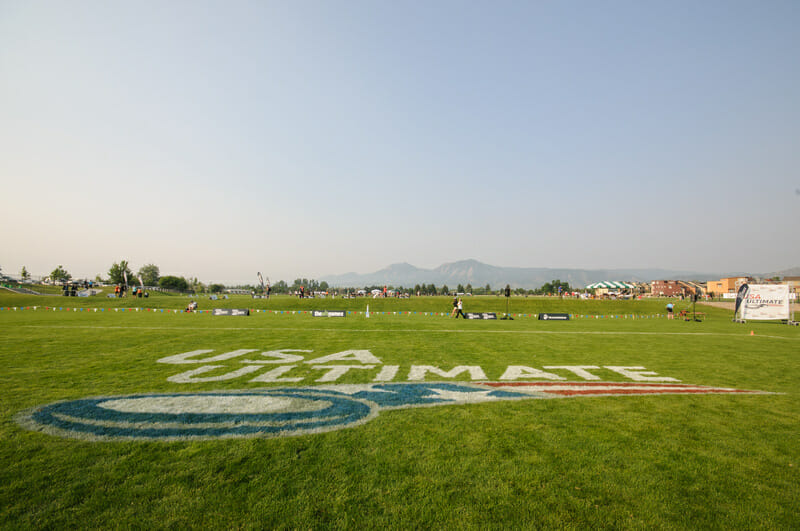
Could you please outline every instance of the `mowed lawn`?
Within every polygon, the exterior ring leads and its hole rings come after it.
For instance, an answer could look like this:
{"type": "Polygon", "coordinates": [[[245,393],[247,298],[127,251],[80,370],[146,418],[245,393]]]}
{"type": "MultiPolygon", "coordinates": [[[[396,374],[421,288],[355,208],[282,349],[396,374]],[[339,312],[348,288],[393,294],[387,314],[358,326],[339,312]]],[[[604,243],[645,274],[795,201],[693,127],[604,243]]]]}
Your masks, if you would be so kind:
{"type": "MultiPolygon", "coordinates": [[[[509,302],[514,321],[466,321],[447,318],[451,298],[429,297],[400,300],[303,300],[281,297],[261,301],[243,297],[217,301],[199,298],[201,311],[213,306],[261,310],[246,317],[215,317],[207,313],[181,313],[189,298],[155,295],[149,299],[125,300],[22,296],[0,292],[0,415],[0,528],[375,528],[482,528],[486,527],[796,529],[800,526],[800,328],[770,323],[732,324],[730,310],[702,307],[706,322],[668,321],[663,315],[665,301],[577,301],[515,297],[509,302]],[[510,367],[586,366],[604,382],[627,382],[628,377],[605,367],[627,367],[692,384],[764,391],[772,394],[737,395],[723,394],[575,397],[386,410],[367,422],[333,431],[289,437],[162,441],[98,441],[52,435],[23,427],[18,420],[27,410],[60,401],[150,393],[184,393],[325,385],[317,381],[330,373],[304,361],[350,350],[369,351],[378,361],[370,369],[354,368],[339,375],[334,384],[368,384],[385,366],[398,366],[393,382],[407,382],[413,366],[437,367],[444,373],[458,366],[480,367],[489,381],[498,381],[510,367]],[[157,360],[191,351],[210,351],[199,358],[240,350],[290,352],[301,358],[285,376],[303,379],[289,384],[250,381],[282,364],[266,364],[258,371],[227,379],[178,383],[173,378],[201,365],[164,363],[157,360]],[[568,322],[541,322],[532,315],[547,311],[577,315],[568,322]],[[344,318],[311,317],[312,309],[352,311],[344,318]]],[[[506,311],[503,297],[465,298],[465,311],[506,311]]],[[[219,367],[200,376],[211,378],[233,373],[244,366],[244,356],[212,363],[219,367]]],[[[467,371],[450,378],[429,372],[424,381],[472,381],[467,371]]],[[[582,378],[561,368],[544,370],[576,382],[582,378]]],[[[355,365],[359,362],[333,360],[325,366],[355,365]]]]}

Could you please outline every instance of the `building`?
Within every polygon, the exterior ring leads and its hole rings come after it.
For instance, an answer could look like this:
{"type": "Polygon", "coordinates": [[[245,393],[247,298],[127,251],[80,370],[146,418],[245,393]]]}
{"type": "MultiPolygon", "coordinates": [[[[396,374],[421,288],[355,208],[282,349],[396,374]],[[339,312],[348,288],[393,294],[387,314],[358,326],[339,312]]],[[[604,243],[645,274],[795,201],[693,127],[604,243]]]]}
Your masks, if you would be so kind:
{"type": "Polygon", "coordinates": [[[723,278],[718,281],[708,281],[706,291],[711,296],[721,296],[726,293],[736,293],[741,285],[752,280],[750,277],[726,277],[728,278],[723,278]]]}
{"type": "Polygon", "coordinates": [[[675,280],[656,280],[651,282],[651,292],[653,296],[671,297],[680,296],[685,296],[686,292],[685,287],[675,280]]]}
{"type": "Polygon", "coordinates": [[[650,283],[646,282],[631,282],[636,287],[632,290],[634,294],[639,296],[651,294],[652,287],[650,283]]]}
{"type": "Polygon", "coordinates": [[[683,297],[690,296],[695,294],[702,295],[703,291],[703,286],[692,282],[677,280],[657,280],[651,282],[651,293],[653,296],[674,297],[683,297]]]}
{"type": "Polygon", "coordinates": [[[788,276],[783,278],[783,283],[788,284],[790,293],[800,294],[800,277],[796,276],[788,276]]]}

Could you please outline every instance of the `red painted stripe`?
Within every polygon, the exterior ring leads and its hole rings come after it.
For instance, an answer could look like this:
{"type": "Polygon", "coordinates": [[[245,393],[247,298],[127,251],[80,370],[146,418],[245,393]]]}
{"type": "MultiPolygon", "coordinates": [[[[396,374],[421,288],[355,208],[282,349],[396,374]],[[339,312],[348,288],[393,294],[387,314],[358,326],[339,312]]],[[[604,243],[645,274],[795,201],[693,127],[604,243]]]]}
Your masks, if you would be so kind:
{"type": "Polygon", "coordinates": [[[507,383],[497,382],[475,382],[481,385],[497,388],[524,388],[535,390],[554,395],[565,396],[621,395],[674,394],[759,394],[759,391],[743,390],[728,388],[720,388],[700,386],[688,384],[672,384],[632,382],[511,382],[507,383]],[[567,387],[567,389],[558,389],[558,387],[567,387]]]}
{"type": "Polygon", "coordinates": [[[743,390],[709,388],[687,388],[683,389],[651,389],[647,390],[637,389],[610,389],[604,390],[600,389],[592,390],[555,390],[545,391],[546,393],[564,396],[577,396],[584,395],[588,396],[597,395],[634,395],[657,394],[713,394],[736,393],[748,394],[754,392],[743,390]]]}
{"type": "Polygon", "coordinates": [[[625,386],[652,386],[676,388],[696,388],[696,385],[652,382],[566,382],[561,381],[557,382],[474,382],[480,385],[484,385],[494,387],[548,387],[569,385],[569,386],[592,387],[625,386]]]}

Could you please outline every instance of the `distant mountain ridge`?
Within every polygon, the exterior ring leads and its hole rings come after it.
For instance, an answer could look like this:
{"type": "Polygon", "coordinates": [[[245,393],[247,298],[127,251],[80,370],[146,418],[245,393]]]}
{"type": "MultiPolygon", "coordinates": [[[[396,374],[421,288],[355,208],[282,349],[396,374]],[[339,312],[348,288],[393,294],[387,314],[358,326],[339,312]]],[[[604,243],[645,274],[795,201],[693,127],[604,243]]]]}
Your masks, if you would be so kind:
{"type": "Polygon", "coordinates": [[[762,276],[767,278],[778,277],[782,278],[785,277],[796,277],[800,276],[800,266],[792,268],[767,274],[762,276]]]}
{"type": "Polygon", "coordinates": [[[669,270],[665,269],[608,269],[590,270],[580,269],[503,267],[486,264],[472,259],[443,264],[434,269],[422,269],[407,263],[393,264],[376,272],[363,274],[349,273],[321,277],[333,287],[353,287],[377,285],[386,285],[412,287],[417,284],[433,284],[437,286],[447,285],[451,287],[470,284],[474,287],[482,287],[488,284],[495,290],[508,284],[513,288],[536,289],[545,283],[556,279],[567,282],[572,286],[580,288],[592,283],[607,280],[615,280],[639,282],[648,282],[661,279],[706,281],[720,279],[721,275],[714,273],[669,270]]]}

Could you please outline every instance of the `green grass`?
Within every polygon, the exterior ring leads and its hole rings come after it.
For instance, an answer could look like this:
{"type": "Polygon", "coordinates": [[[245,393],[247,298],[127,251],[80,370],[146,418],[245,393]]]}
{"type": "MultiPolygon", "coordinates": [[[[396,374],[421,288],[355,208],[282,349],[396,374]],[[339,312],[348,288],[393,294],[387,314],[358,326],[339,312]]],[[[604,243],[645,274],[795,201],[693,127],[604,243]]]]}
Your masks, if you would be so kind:
{"type": "MultiPolygon", "coordinates": [[[[457,321],[429,313],[450,313],[450,298],[300,300],[283,296],[264,301],[241,297],[217,301],[199,298],[200,308],[243,307],[287,313],[260,312],[245,318],[149,311],[145,308],[182,309],[190,298],[156,294],[147,299],[37,297],[0,293],[0,309],[0,528],[251,528],[390,527],[483,528],[487,527],[793,529],[800,527],[800,375],[800,328],[770,323],[732,324],[730,311],[705,307],[707,322],[668,321],[662,317],[665,301],[564,301],[542,298],[511,298],[511,312],[524,316],[546,311],[591,316],[557,323],[521,316],[512,321],[457,321]],[[241,348],[314,350],[307,359],[350,349],[370,350],[383,364],[401,366],[395,381],[404,382],[411,365],[434,365],[446,370],[458,365],[480,365],[490,380],[497,380],[509,364],[541,368],[547,365],[639,366],[686,383],[768,391],[773,395],[628,396],[513,401],[386,411],[362,425],[325,433],[281,438],[162,442],[96,442],[58,437],[21,428],[14,419],[23,410],[56,401],[139,393],[253,389],[266,385],[249,382],[250,377],[193,384],[174,384],[166,378],[197,366],[156,363],[159,358],[198,349],[213,349],[215,354],[241,348]],[[352,314],[344,319],[314,318],[304,312],[315,308],[363,311],[368,303],[374,315],[352,314]],[[51,311],[43,308],[84,308],[90,311],[51,311]]],[[[465,311],[505,311],[505,299],[498,297],[465,298],[465,311]]],[[[291,375],[305,378],[294,386],[315,385],[322,372],[300,363],[291,375]]],[[[348,371],[337,383],[369,383],[377,369],[348,371]]],[[[626,381],[621,375],[602,369],[594,371],[606,381],[626,381]]],[[[242,365],[232,359],[212,374],[222,374],[242,365]]]]}

